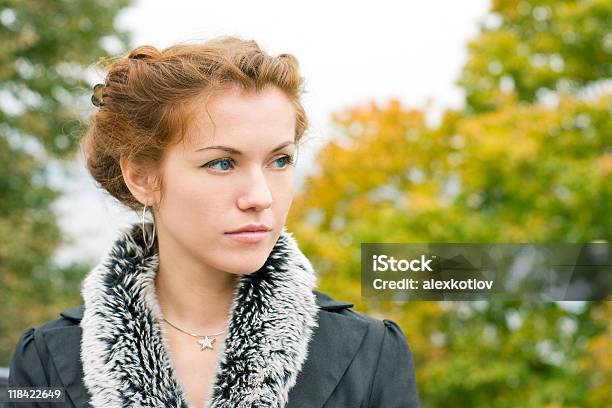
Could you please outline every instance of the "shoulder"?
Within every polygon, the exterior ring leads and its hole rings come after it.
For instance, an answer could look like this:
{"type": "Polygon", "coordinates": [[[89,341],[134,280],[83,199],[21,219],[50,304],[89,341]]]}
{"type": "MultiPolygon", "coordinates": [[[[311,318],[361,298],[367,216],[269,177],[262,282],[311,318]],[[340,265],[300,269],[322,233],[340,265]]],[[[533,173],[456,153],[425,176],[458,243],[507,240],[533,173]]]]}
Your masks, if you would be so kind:
{"type": "Polygon", "coordinates": [[[357,311],[353,310],[354,304],[346,301],[336,300],[328,294],[318,290],[313,290],[316,297],[317,305],[321,311],[332,317],[355,320],[364,324],[381,333],[386,329],[396,332],[401,330],[395,322],[389,319],[379,319],[357,311]]]}
{"type": "Polygon", "coordinates": [[[361,333],[364,337],[364,343],[362,349],[380,353],[385,352],[393,348],[397,351],[398,347],[409,353],[409,349],[405,335],[399,325],[394,320],[383,318],[381,319],[353,310],[354,304],[349,302],[336,300],[326,293],[314,289],[317,300],[317,304],[321,312],[319,318],[320,329],[323,331],[328,331],[337,336],[339,335],[338,326],[347,331],[340,332],[342,336],[349,336],[353,334],[361,333]]]}
{"type": "Polygon", "coordinates": [[[43,340],[48,333],[57,331],[57,330],[71,327],[78,326],[83,316],[84,305],[79,305],[68,308],[59,313],[57,318],[43,323],[35,327],[31,327],[22,333],[17,345],[18,351],[20,346],[26,348],[33,344],[43,342],[43,340]]]}
{"type": "Polygon", "coordinates": [[[73,306],[62,311],[61,311],[56,319],[48,321],[35,328],[35,329],[40,331],[45,332],[51,331],[56,329],[74,326],[79,324],[83,317],[84,308],[83,304],[77,306],[73,306]]]}
{"type": "Polygon", "coordinates": [[[60,333],[63,328],[78,326],[82,312],[83,305],[73,307],[61,312],[57,319],[48,321],[35,327],[31,327],[24,331],[17,341],[12,354],[10,362],[9,375],[9,384],[13,385],[32,386],[46,386],[50,380],[48,368],[51,360],[47,341],[49,338],[62,342],[66,337],[55,337],[49,333],[60,333]]]}
{"type": "Polygon", "coordinates": [[[78,326],[83,316],[84,305],[70,307],[60,312],[57,318],[43,323],[37,326],[29,328],[22,333],[17,343],[17,351],[27,349],[36,342],[42,341],[43,337],[42,335],[55,330],[68,327],[78,326]]]}
{"type": "Polygon", "coordinates": [[[312,290],[316,298],[316,302],[319,312],[319,323],[324,324],[328,322],[344,322],[352,325],[356,327],[366,327],[370,325],[377,325],[379,320],[359,312],[353,310],[354,304],[346,301],[336,300],[327,293],[317,290],[312,290]]]}

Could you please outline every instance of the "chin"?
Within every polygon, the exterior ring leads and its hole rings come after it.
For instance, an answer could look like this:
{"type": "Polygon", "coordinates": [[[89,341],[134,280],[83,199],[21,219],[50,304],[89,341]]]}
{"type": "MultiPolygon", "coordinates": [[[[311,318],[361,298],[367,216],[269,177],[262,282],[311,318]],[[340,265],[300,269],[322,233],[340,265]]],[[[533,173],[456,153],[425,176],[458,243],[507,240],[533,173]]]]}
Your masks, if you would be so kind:
{"type": "Polygon", "coordinates": [[[235,254],[230,255],[231,262],[225,264],[223,270],[233,274],[240,275],[248,275],[253,273],[259,270],[265,263],[270,252],[266,252],[261,254],[252,254],[254,253],[245,254],[242,256],[235,256],[235,254]]]}

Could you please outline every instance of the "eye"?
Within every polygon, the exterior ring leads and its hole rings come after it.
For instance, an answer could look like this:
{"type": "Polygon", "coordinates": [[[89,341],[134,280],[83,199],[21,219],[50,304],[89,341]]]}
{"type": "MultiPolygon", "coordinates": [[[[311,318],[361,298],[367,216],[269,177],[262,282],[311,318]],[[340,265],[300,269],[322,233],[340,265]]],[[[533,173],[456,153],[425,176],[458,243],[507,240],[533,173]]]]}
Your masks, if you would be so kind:
{"type": "Polygon", "coordinates": [[[294,163],[294,156],[290,155],[286,155],[276,158],[274,162],[279,164],[282,166],[279,168],[285,168],[289,165],[293,165],[294,163]]]}
{"type": "Polygon", "coordinates": [[[230,169],[230,166],[233,161],[232,159],[227,158],[223,158],[221,159],[217,159],[207,163],[199,167],[212,168],[218,164],[221,164],[220,168],[216,168],[224,172],[230,169]]]}

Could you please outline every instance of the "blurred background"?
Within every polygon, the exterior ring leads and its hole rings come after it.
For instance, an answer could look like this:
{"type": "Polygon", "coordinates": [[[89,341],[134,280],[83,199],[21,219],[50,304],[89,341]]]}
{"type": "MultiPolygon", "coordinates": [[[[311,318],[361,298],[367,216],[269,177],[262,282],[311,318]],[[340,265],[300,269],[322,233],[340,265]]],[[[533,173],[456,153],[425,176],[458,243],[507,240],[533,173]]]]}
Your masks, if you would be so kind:
{"type": "Polygon", "coordinates": [[[93,84],[103,82],[104,72],[96,63],[102,58],[120,54],[137,45],[149,44],[162,48],[178,42],[195,42],[227,34],[255,40],[271,55],[289,51],[299,59],[306,82],[305,107],[312,123],[297,163],[297,191],[287,224],[320,276],[320,288],[338,299],[354,302],[356,310],[400,323],[414,354],[422,407],[612,407],[611,302],[367,302],[360,299],[360,242],[579,243],[610,240],[612,233],[612,3],[604,0],[511,0],[332,2],[323,3],[253,2],[145,1],[0,0],[0,367],[7,367],[20,333],[56,317],[64,308],[80,304],[79,282],[111,245],[120,227],[139,219],[96,186],[86,171],[77,147],[94,107],[89,100],[93,84]]]}

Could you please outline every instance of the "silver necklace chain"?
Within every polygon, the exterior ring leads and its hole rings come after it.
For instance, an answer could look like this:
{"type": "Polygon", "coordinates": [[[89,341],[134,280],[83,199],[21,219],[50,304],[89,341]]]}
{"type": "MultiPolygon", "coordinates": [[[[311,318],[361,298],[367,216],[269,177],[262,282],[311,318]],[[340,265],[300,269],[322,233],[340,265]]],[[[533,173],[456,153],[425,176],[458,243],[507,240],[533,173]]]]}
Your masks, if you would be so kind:
{"type": "Polygon", "coordinates": [[[166,319],[162,317],[162,320],[169,324],[169,325],[182,332],[189,335],[201,339],[196,342],[202,346],[201,351],[208,348],[212,350],[213,348],[213,343],[216,339],[214,337],[224,333],[224,330],[214,334],[204,335],[200,335],[193,333],[191,333],[181,329],[170,322],[166,319]]]}
{"type": "Polygon", "coordinates": [[[164,318],[162,318],[162,319],[173,327],[182,332],[191,336],[198,338],[204,337],[208,336],[208,337],[220,335],[220,334],[224,333],[224,330],[214,334],[204,335],[199,335],[192,333],[190,333],[179,328],[164,318]]]}

